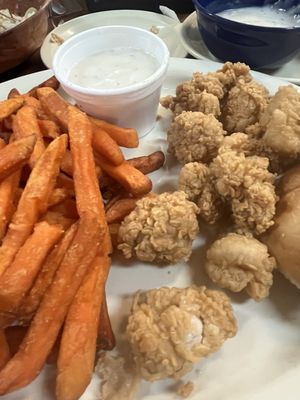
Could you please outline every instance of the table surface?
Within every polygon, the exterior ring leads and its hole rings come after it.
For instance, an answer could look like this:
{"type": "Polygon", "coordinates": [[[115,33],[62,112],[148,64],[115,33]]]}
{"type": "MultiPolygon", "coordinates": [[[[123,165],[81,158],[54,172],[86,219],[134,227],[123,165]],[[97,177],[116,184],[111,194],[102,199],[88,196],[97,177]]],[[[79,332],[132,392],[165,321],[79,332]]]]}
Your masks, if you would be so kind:
{"type": "MultiPolygon", "coordinates": [[[[46,68],[42,61],[40,57],[40,52],[38,49],[31,57],[24,62],[18,66],[10,70],[0,74],[0,83],[25,75],[36,72],[41,71],[46,69],[46,68]]],[[[181,22],[189,15],[187,14],[179,14],[178,16],[181,22]]],[[[80,14],[72,15],[72,19],[80,15],[87,13],[87,10],[83,10],[80,14]]]]}

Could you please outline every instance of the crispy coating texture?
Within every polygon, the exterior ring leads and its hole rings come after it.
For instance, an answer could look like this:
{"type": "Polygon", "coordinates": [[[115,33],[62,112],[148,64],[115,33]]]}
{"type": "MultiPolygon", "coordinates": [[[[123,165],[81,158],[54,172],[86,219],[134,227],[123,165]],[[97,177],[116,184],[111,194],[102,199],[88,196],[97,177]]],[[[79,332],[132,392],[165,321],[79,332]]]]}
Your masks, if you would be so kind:
{"type": "Polygon", "coordinates": [[[217,154],[218,149],[223,141],[225,133],[221,123],[212,115],[206,115],[200,112],[184,112],[175,118],[168,131],[168,135],[169,151],[174,154],[180,163],[183,164],[196,161],[201,162],[210,162],[217,154]]]}
{"type": "Polygon", "coordinates": [[[191,80],[184,82],[176,87],[176,96],[167,96],[161,99],[162,106],[171,110],[174,114],[176,116],[185,111],[197,111],[202,112],[205,114],[212,114],[216,117],[220,116],[220,101],[230,89],[232,87],[237,83],[240,78],[247,82],[253,79],[249,73],[249,67],[241,63],[234,63],[226,62],[223,67],[215,72],[211,72],[206,74],[199,72],[194,73],[191,80]]]}
{"type": "Polygon", "coordinates": [[[214,224],[220,217],[222,213],[222,209],[223,205],[220,197],[215,189],[209,167],[204,164],[195,162],[184,165],[180,172],[179,178],[178,189],[185,192],[189,200],[195,202],[199,209],[199,214],[208,224],[214,224]]]}
{"type": "MultiPolygon", "coordinates": [[[[229,136],[226,136],[223,142],[222,147],[226,146],[227,147],[238,152],[244,152],[246,156],[256,156],[265,157],[269,159],[269,170],[272,172],[281,172],[282,168],[282,161],[278,154],[271,149],[265,142],[255,135],[254,131],[250,130],[251,133],[247,133],[236,132],[229,136]]],[[[255,129],[255,125],[252,125],[251,128],[255,129]]]]}
{"type": "Polygon", "coordinates": [[[226,236],[214,242],[207,252],[206,271],[214,283],[223,288],[226,288],[234,292],[239,292],[245,289],[249,296],[258,301],[268,297],[270,288],[273,283],[273,271],[276,266],[276,260],[268,254],[267,246],[252,237],[248,237],[235,233],[231,233],[226,236]]]}
{"type": "Polygon", "coordinates": [[[259,122],[265,132],[263,138],[263,139],[268,146],[276,152],[286,157],[295,158],[300,154],[300,94],[298,90],[291,86],[282,86],[271,99],[268,106],[263,114],[262,114],[259,122]]]}
{"type": "Polygon", "coordinates": [[[182,376],[192,369],[194,363],[211,353],[219,349],[226,339],[234,336],[238,330],[229,299],[224,293],[210,290],[203,286],[182,289],[164,287],[160,289],[151,290],[145,293],[138,293],[135,298],[127,327],[127,335],[133,351],[134,357],[144,379],[151,381],[163,379],[170,377],[177,378],[182,376]]]}
{"type": "Polygon", "coordinates": [[[161,99],[161,105],[166,108],[170,109],[174,113],[174,117],[180,114],[184,111],[197,111],[202,112],[205,114],[212,114],[216,117],[220,116],[221,113],[220,108],[220,102],[217,96],[204,90],[203,92],[198,92],[194,85],[192,81],[187,81],[177,86],[176,91],[176,97],[171,96],[167,96],[161,99]]]}
{"type": "Polygon", "coordinates": [[[119,231],[119,243],[118,247],[123,253],[126,258],[130,258],[134,256],[143,261],[150,262],[156,262],[164,264],[170,264],[188,260],[192,251],[192,243],[199,231],[197,219],[198,207],[193,203],[188,201],[184,192],[177,191],[173,193],[166,193],[156,196],[143,198],[137,202],[135,210],[130,213],[124,220],[121,225],[119,231]]]}
{"type": "Polygon", "coordinates": [[[258,122],[260,116],[267,106],[269,95],[268,91],[264,86],[253,80],[246,82],[240,80],[229,92],[228,96],[222,109],[222,119],[225,130],[231,133],[240,131],[244,132],[246,128],[258,122]]]}
{"type": "Polygon", "coordinates": [[[274,184],[275,175],[268,171],[269,162],[268,158],[253,156],[246,156],[242,146],[240,150],[235,147],[231,148],[227,141],[220,149],[218,155],[213,161],[210,166],[211,172],[215,180],[214,182],[216,190],[222,197],[230,202],[234,221],[239,232],[246,232],[250,231],[257,234],[261,234],[274,224],[273,218],[275,214],[275,206],[277,199],[274,184]]]}

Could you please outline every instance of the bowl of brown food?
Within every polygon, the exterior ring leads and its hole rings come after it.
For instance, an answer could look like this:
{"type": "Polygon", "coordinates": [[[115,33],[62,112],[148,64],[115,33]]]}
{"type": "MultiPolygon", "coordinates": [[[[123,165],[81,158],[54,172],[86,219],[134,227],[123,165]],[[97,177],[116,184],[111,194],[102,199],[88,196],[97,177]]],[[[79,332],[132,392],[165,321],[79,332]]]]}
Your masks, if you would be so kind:
{"type": "Polygon", "coordinates": [[[8,70],[16,66],[24,61],[40,47],[48,31],[48,6],[51,0],[0,0],[0,73],[8,70]]]}

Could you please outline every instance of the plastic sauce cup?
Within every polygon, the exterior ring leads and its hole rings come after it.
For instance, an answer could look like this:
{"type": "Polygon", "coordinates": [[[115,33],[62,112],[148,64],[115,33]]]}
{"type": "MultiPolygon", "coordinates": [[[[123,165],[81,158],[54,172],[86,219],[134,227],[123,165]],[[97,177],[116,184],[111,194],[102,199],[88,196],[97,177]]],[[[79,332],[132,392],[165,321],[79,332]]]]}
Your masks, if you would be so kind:
{"type": "Polygon", "coordinates": [[[169,57],[169,52],[167,47],[161,39],[152,33],[143,29],[125,26],[106,26],[88,30],[74,36],[61,45],[55,55],[53,62],[54,73],[66,93],[71,96],[79,107],[90,115],[124,127],[131,127],[136,129],[141,137],[150,132],[155,123],[157,110],[159,103],[161,87],[167,72],[169,57]],[[127,87],[103,89],[95,88],[86,88],[74,83],[69,80],[69,75],[73,66],[85,58],[103,51],[122,47],[127,47],[141,50],[153,56],[157,62],[157,70],[146,79],[127,87]]]}

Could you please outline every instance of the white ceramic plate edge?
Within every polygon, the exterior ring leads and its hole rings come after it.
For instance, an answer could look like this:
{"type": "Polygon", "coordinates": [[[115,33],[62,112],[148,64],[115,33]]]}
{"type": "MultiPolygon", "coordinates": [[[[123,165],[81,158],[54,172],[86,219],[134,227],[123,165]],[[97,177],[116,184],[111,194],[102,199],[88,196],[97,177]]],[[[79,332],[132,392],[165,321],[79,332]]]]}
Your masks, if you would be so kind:
{"type": "MultiPolygon", "coordinates": [[[[135,26],[134,21],[135,18],[142,17],[145,19],[149,18],[155,26],[155,23],[173,28],[179,40],[179,45],[177,45],[175,51],[174,49],[171,55],[172,56],[185,58],[187,54],[185,48],[181,43],[180,38],[179,27],[182,24],[165,15],[152,12],[137,10],[112,10],[86,14],[70,20],[56,27],[46,36],[40,49],[41,58],[46,67],[51,68],[52,66],[52,60],[58,45],[51,42],[51,35],[55,33],[62,36],[68,29],[72,29],[76,24],[80,24],[90,20],[95,20],[99,19],[99,26],[101,26],[101,22],[106,18],[119,18],[123,16],[132,18],[133,22],[132,26],[135,26]]],[[[168,39],[174,41],[173,35],[169,35],[168,39]]],[[[152,27],[147,25],[143,28],[148,29],[152,27]]]]}

